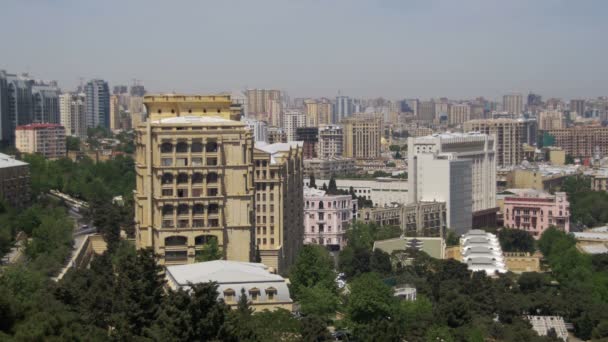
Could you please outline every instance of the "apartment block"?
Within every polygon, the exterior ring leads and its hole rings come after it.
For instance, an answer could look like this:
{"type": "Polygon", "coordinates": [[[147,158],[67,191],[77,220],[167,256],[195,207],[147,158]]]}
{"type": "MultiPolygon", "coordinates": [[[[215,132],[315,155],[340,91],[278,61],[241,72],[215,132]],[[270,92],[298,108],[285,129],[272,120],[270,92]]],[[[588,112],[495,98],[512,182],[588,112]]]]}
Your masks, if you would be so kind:
{"type": "Polygon", "coordinates": [[[0,197],[10,205],[15,208],[23,208],[30,200],[30,175],[29,164],[15,159],[13,157],[0,153],[0,197]]]}
{"type": "Polygon", "coordinates": [[[383,123],[382,116],[378,115],[357,115],[343,120],[343,147],[344,149],[343,156],[348,158],[363,159],[375,159],[381,156],[381,141],[383,134],[383,123]]]}
{"type": "Polygon", "coordinates": [[[599,126],[576,126],[568,128],[549,130],[544,132],[554,138],[553,146],[561,147],[569,155],[575,158],[582,158],[603,157],[608,156],[608,128],[599,126]]]}
{"type": "Polygon", "coordinates": [[[136,248],[152,247],[159,259],[159,263],[163,265],[193,263],[212,240],[217,242],[226,260],[253,261],[255,225],[254,143],[252,133],[240,120],[241,108],[233,106],[229,96],[148,95],[143,98],[149,117],[146,123],[139,126],[136,131],[136,177],[135,208],[136,248]]]}
{"type": "Polygon", "coordinates": [[[341,157],[343,153],[343,132],[342,127],[334,125],[324,125],[319,128],[318,139],[318,157],[323,159],[330,158],[341,157]]]}
{"type": "Polygon", "coordinates": [[[272,268],[277,272],[284,274],[294,262],[302,244],[304,231],[303,222],[303,198],[302,143],[297,142],[268,144],[256,142],[254,150],[255,172],[254,178],[255,188],[255,243],[260,253],[262,263],[272,268]]]}
{"type": "Polygon", "coordinates": [[[58,124],[41,123],[39,124],[32,124],[17,126],[15,133],[16,137],[15,146],[20,152],[33,154],[36,153],[40,154],[46,158],[53,159],[64,157],[66,156],[66,145],[65,128],[58,124]]]}
{"type": "Polygon", "coordinates": [[[557,192],[553,195],[535,190],[519,189],[509,189],[509,192],[514,192],[515,194],[504,198],[504,227],[523,230],[531,234],[535,239],[539,239],[544,231],[550,227],[554,226],[566,232],[569,232],[570,225],[569,221],[570,215],[569,203],[565,192],[557,192]]]}

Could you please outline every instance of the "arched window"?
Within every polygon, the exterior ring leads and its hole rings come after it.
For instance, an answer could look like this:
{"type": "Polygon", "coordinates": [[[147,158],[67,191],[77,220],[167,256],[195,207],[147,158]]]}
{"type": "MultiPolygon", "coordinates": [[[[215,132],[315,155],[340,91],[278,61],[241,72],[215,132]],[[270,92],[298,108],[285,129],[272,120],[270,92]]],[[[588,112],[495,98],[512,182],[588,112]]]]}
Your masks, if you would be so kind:
{"type": "Polygon", "coordinates": [[[199,184],[203,182],[203,174],[201,173],[194,173],[192,176],[192,183],[195,184],[199,184]]]}
{"type": "Polygon", "coordinates": [[[227,302],[233,302],[235,299],[235,292],[233,289],[229,288],[223,291],[224,296],[224,300],[227,302]]]}
{"type": "Polygon", "coordinates": [[[277,293],[277,289],[273,287],[270,287],[265,290],[268,300],[273,300],[277,293]]]}
{"type": "Polygon", "coordinates": [[[188,183],[188,174],[186,173],[179,173],[177,179],[177,183],[180,184],[184,184],[188,183]]]}
{"type": "Polygon", "coordinates": [[[162,176],[162,181],[161,179],[162,184],[172,184],[173,182],[173,174],[169,173],[164,173],[162,176]]]}
{"type": "Polygon", "coordinates": [[[193,142],[191,146],[191,152],[194,153],[201,153],[203,150],[203,146],[201,142],[193,142]]]}
{"type": "Polygon", "coordinates": [[[189,206],[186,204],[179,204],[177,211],[177,214],[180,215],[188,215],[189,213],[189,206]]]}
{"type": "Polygon", "coordinates": [[[169,216],[173,215],[174,208],[173,205],[169,204],[167,204],[162,207],[162,212],[163,216],[169,216]]]}
{"type": "Polygon", "coordinates": [[[161,153],[171,153],[173,149],[173,145],[172,144],[168,142],[165,142],[161,144],[161,153]]]}
{"type": "Polygon", "coordinates": [[[324,209],[324,205],[322,201],[319,202],[319,207],[317,208],[321,209],[324,209]]]}
{"type": "Polygon", "coordinates": [[[206,181],[208,184],[211,183],[217,183],[218,178],[218,174],[213,172],[209,172],[206,177],[206,181]]]}
{"type": "Polygon", "coordinates": [[[179,153],[187,153],[188,151],[188,144],[185,142],[179,142],[176,147],[176,152],[179,153]]]}
{"type": "Polygon", "coordinates": [[[208,214],[218,214],[219,210],[219,208],[218,204],[214,203],[212,203],[208,205],[208,214]]]}
{"type": "Polygon", "coordinates": [[[206,143],[206,152],[217,152],[217,146],[218,148],[217,142],[213,141],[210,141],[206,143]]]}
{"type": "Polygon", "coordinates": [[[249,290],[249,295],[252,301],[257,301],[259,297],[260,293],[260,290],[257,288],[253,288],[249,290]]]}
{"type": "Polygon", "coordinates": [[[196,237],[195,238],[195,245],[200,246],[200,245],[204,245],[209,243],[213,240],[217,242],[217,237],[212,235],[201,235],[196,237]]]}
{"type": "Polygon", "coordinates": [[[182,246],[187,245],[187,237],[183,236],[171,236],[166,238],[165,239],[165,246],[182,246]]]}

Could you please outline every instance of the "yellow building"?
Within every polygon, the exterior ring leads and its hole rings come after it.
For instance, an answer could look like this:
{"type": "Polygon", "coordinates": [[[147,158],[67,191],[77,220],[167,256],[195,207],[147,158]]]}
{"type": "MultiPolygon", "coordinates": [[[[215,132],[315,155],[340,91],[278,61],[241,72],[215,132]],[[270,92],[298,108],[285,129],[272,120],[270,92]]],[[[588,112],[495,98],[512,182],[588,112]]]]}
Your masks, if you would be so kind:
{"type": "Polygon", "coordinates": [[[163,95],[143,97],[149,120],[136,128],[136,175],[135,208],[136,244],[138,248],[153,247],[160,264],[182,264],[195,262],[197,254],[212,240],[216,240],[226,260],[252,261],[254,253],[254,185],[253,138],[251,133],[240,120],[240,107],[232,105],[230,96],[201,96],[163,95]]]}
{"type": "Polygon", "coordinates": [[[380,157],[381,151],[381,141],[383,130],[383,121],[381,115],[357,115],[344,120],[342,122],[344,128],[343,132],[343,156],[347,158],[364,159],[374,159],[380,157]]]}
{"type": "Polygon", "coordinates": [[[112,130],[116,130],[121,128],[120,121],[120,113],[119,96],[117,95],[111,95],[110,98],[110,129],[112,130]]]}
{"type": "Polygon", "coordinates": [[[325,98],[319,100],[309,99],[305,100],[304,102],[306,110],[306,118],[307,126],[312,127],[316,127],[320,125],[327,125],[332,123],[332,114],[333,108],[330,100],[325,98]]]}
{"type": "Polygon", "coordinates": [[[255,172],[254,179],[255,185],[256,245],[259,250],[262,263],[268,266],[278,273],[285,273],[289,267],[294,261],[303,242],[303,177],[302,166],[303,151],[301,142],[267,144],[257,142],[254,150],[255,172]]]}

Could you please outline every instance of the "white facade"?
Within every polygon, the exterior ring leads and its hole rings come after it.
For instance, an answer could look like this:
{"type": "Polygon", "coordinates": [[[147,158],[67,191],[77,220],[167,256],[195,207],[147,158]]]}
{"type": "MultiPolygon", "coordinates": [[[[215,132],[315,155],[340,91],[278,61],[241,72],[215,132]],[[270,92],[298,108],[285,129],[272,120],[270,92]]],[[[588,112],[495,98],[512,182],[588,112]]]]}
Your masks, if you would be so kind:
{"type": "Polygon", "coordinates": [[[327,125],[319,127],[318,155],[318,158],[323,159],[330,158],[341,157],[343,153],[343,131],[340,126],[332,125],[327,125]]]}
{"type": "Polygon", "coordinates": [[[468,269],[474,272],[483,271],[488,275],[493,275],[497,273],[507,273],[504,257],[498,239],[494,234],[486,232],[482,230],[471,230],[460,238],[460,250],[463,262],[467,264],[468,269]]]}
{"type": "Polygon", "coordinates": [[[296,135],[296,129],[302,127],[306,127],[306,116],[303,112],[295,110],[290,110],[285,112],[283,118],[284,118],[283,122],[283,126],[286,132],[287,137],[287,141],[295,141],[296,135]]]}
{"type": "MultiPolygon", "coordinates": [[[[373,180],[351,179],[336,179],[336,185],[338,189],[349,191],[352,186],[355,195],[364,197],[372,201],[375,206],[388,206],[395,203],[400,204],[408,204],[408,182],[404,180],[389,178],[378,178],[373,180]]],[[[329,185],[329,179],[316,179],[315,184],[319,189],[324,185],[329,185]]],[[[309,184],[309,179],[305,177],[304,183],[307,187],[309,184]]]]}
{"type": "Polygon", "coordinates": [[[65,127],[65,132],[66,136],[74,136],[83,139],[87,137],[86,114],[86,110],[85,93],[65,93],[60,95],[60,124],[65,127]]]}
{"type": "Polygon", "coordinates": [[[337,250],[345,247],[347,242],[345,238],[346,232],[356,215],[357,207],[357,201],[353,199],[351,195],[328,195],[325,191],[312,188],[304,187],[304,244],[317,244],[326,246],[337,250]]]}
{"type": "Polygon", "coordinates": [[[246,124],[247,128],[253,131],[254,139],[255,142],[268,142],[268,133],[267,126],[266,122],[250,118],[243,118],[243,122],[246,124]]]}
{"type": "MultiPolygon", "coordinates": [[[[417,138],[408,138],[409,154],[409,179],[413,182],[410,186],[410,202],[425,200],[426,194],[418,188],[413,180],[418,179],[414,159],[421,154],[451,154],[453,159],[471,161],[471,186],[472,210],[474,212],[489,209],[496,207],[496,147],[494,143],[494,137],[477,133],[443,133],[417,138]]],[[[431,178],[430,183],[434,183],[431,178]]]]}

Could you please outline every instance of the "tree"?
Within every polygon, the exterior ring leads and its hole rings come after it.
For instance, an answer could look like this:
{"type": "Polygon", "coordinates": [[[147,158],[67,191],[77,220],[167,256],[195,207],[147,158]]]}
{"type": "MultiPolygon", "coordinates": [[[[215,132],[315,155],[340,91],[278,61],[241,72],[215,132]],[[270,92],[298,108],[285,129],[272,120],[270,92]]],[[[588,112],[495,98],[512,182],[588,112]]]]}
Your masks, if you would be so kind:
{"type": "Polygon", "coordinates": [[[386,167],[396,167],[396,164],[393,162],[388,162],[387,164],[386,162],[386,167]]]}
{"type": "Polygon", "coordinates": [[[401,159],[403,158],[400,152],[398,150],[395,154],[394,158],[397,159],[401,159]]]}
{"type": "Polygon", "coordinates": [[[301,288],[301,292],[299,297],[300,311],[305,315],[310,315],[322,318],[327,321],[331,319],[335,314],[339,304],[339,300],[334,291],[325,287],[318,285],[310,288],[306,287],[301,288]]]}
{"type": "Polygon", "coordinates": [[[531,234],[523,230],[503,228],[498,232],[498,236],[501,246],[502,250],[506,252],[524,252],[533,253],[535,250],[535,241],[531,234]]]}
{"type": "Polygon", "coordinates": [[[390,274],[391,270],[391,260],[389,254],[379,249],[375,249],[372,254],[370,260],[370,267],[371,271],[380,274],[390,274]]]}
{"type": "Polygon", "coordinates": [[[446,239],[446,245],[449,246],[458,246],[460,243],[460,239],[459,237],[454,230],[448,229],[448,231],[446,239]]]}
{"type": "Polygon", "coordinates": [[[323,183],[322,188],[322,190],[327,191],[328,190],[327,185],[326,183],[323,183]]]}
{"type": "Polygon", "coordinates": [[[333,262],[327,250],[318,245],[306,245],[302,247],[294,264],[291,268],[290,275],[292,293],[293,297],[298,299],[303,287],[311,288],[317,285],[335,291],[335,273],[333,270],[333,262]]]}
{"type": "Polygon", "coordinates": [[[328,194],[337,194],[338,192],[338,190],[336,182],[334,177],[332,176],[329,181],[328,192],[328,194]]]}
{"type": "MultiPolygon", "coordinates": [[[[219,248],[218,242],[216,238],[211,238],[203,247],[201,251],[196,255],[196,261],[199,262],[211,261],[215,260],[219,260],[223,258],[223,254],[219,248]]],[[[259,255],[259,248],[256,247],[256,259],[259,255]]],[[[255,262],[261,262],[261,256],[259,261],[255,262]]]]}
{"type": "Polygon", "coordinates": [[[374,273],[365,273],[354,279],[350,285],[350,294],[346,310],[348,320],[354,323],[355,325],[368,324],[375,320],[385,320],[391,315],[391,305],[394,300],[391,288],[384,284],[378,275],[374,273]]]}
{"type": "Polygon", "coordinates": [[[315,178],[314,174],[311,173],[310,177],[309,178],[309,187],[311,188],[315,188],[315,189],[317,188],[315,180],[315,178]]]}
{"type": "Polygon", "coordinates": [[[295,318],[290,311],[283,309],[277,309],[273,311],[264,310],[264,311],[254,313],[251,318],[253,327],[255,327],[255,335],[259,341],[290,341],[295,339],[300,333],[301,329],[301,322],[295,318]]]}
{"type": "Polygon", "coordinates": [[[76,137],[71,136],[67,136],[66,139],[66,149],[69,151],[79,151],[80,149],[80,139],[76,137]]]}
{"type": "Polygon", "coordinates": [[[302,340],[306,342],[316,342],[331,341],[331,335],[327,329],[327,325],[325,321],[319,317],[313,316],[306,316],[301,321],[301,328],[300,332],[302,337],[302,340]]]}

